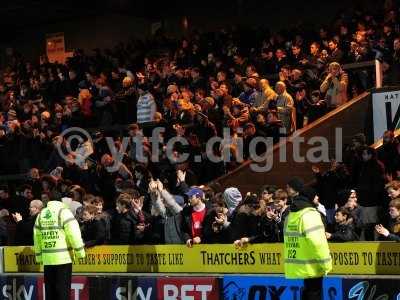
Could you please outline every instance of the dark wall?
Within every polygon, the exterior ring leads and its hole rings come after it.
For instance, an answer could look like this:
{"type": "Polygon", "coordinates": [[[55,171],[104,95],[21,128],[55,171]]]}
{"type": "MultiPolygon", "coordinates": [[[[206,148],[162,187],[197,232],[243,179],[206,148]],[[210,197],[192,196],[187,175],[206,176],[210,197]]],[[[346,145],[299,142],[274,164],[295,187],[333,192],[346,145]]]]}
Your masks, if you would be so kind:
{"type": "Polygon", "coordinates": [[[40,55],[45,53],[46,34],[60,32],[64,32],[67,51],[79,48],[89,51],[95,48],[110,48],[121,42],[126,41],[132,37],[136,37],[145,38],[150,34],[151,22],[145,19],[122,15],[109,14],[100,16],[92,16],[84,18],[57,23],[47,24],[21,30],[19,34],[15,35],[11,41],[5,42],[0,42],[1,48],[10,47],[15,48],[30,60],[38,61],[40,55]]]}

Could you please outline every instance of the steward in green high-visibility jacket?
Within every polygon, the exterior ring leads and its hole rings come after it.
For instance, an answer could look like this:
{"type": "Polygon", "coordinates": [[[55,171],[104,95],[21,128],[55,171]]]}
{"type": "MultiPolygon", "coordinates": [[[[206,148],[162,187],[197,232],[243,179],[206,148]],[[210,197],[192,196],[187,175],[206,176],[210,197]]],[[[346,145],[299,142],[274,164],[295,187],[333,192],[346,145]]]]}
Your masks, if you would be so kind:
{"type": "Polygon", "coordinates": [[[285,276],[288,278],[305,279],[305,287],[316,287],[306,290],[315,296],[305,297],[301,299],[319,299],[321,290],[317,291],[320,285],[322,289],[322,277],[326,275],[332,268],[332,262],[323,224],[320,213],[313,207],[312,200],[300,195],[294,198],[290,208],[290,212],[285,221],[284,232],[284,260],[285,276]]]}
{"type": "Polygon", "coordinates": [[[83,258],[85,255],[84,244],[82,240],[79,224],[69,209],[60,201],[50,201],[37,217],[34,228],[34,242],[36,261],[45,265],[55,265],[71,263],[72,261],[70,250],[79,258],[83,258]]]}
{"type": "Polygon", "coordinates": [[[85,257],[84,243],[83,243],[79,226],[71,211],[60,201],[50,201],[37,217],[34,228],[34,247],[36,262],[44,264],[44,275],[46,299],[69,299],[72,271],[73,254],[78,258],[85,257]]]}

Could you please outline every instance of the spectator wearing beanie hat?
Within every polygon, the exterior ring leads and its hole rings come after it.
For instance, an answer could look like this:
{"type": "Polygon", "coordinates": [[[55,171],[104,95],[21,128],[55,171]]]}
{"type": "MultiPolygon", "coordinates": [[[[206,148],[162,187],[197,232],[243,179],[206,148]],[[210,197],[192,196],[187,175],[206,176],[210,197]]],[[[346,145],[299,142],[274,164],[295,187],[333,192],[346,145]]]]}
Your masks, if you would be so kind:
{"type": "Polygon", "coordinates": [[[228,209],[228,216],[231,216],[233,212],[242,200],[242,196],[240,192],[237,188],[233,187],[230,187],[225,190],[223,194],[223,199],[228,209]]]}

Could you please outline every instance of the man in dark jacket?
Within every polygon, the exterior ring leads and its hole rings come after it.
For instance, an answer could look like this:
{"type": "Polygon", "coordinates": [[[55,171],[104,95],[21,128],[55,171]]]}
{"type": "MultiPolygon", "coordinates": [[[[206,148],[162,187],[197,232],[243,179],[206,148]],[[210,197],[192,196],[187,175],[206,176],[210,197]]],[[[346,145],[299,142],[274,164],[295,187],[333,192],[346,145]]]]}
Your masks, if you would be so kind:
{"type": "Polygon", "coordinates": [[[16,231],[16,245],[33,245],[33,230],[36,219],[43,207],[42,201],[38,200],[31,200],[29,207],[29,217],[23,219],[20,213],[16,212],[17,213],[12,214],[13,218],[17,224],[16,231]]]}
{"type": "Polygon", "coordinates": [[[8,186],[0,186],[0,209],[5,209],[10,210],[13,204],[10,197],[8,186]]]}
{"type": "Polygon", "coordinates": [[[101,245],[105,243],[106,237],[106,227],[104,222],[96,217],[98,211],[97,207],[92,205],[88,205],[83,208],[82,218],[83,222],[80,224],[82,236],[86,248],[92,247],[96,245],[101,245]]]}
{"type": "Polygon", "coordinates": [[[33,199],[32,186],[28,185],[22,185],[19,192],[17,192],[17,196],[14,200],[14,202],[12,208],[11,207],[11,212],[17,212],[21,214],[23,218],[27,218],[30,214],[29,207],[30,203],[33,199]]]}
{"type": "Polygon", "coordinates": [[[361,215],[361,221],[364,225],[364,230],[361,235],[361,238],[367,240],[372,240],[376,239],[373,235],[374,231],[374,226],[379,223],[378,214],[384,203],[384,173],[385,173],[383,164],[377,160],[375,148],[367,147],[362,148],[362,160],[361,169],[358,175],[358,184],[356,189],[358,193],[359,204],[362,212],[361,215]]]}
{"type": "Polygon", "coordinates": [[[384,132],[382,140],[383,140],[383,145],[379,148],[378,153],[378,158],[384,165],[386,174],[395,178],[397,177],[397,173],[400,169],[400,164],[399,149],[400,149],[398,140],[394,138],[394,131],[388,130],[384,132]]]}
{"type": "Polygon", "coordinates": [[[326,236],[328,240],[336,242],[344,242],[355,241],[359,239],[355,232],[353,223],[349,222],[349,218],[351,218],[351,214],[349,210],[345,207],[341,207],[336,211],[335,218],[336,222],[333,233],[326,232],[326,236]]]}
{"type": "Polygon", "coordinates": [[[130,245],[135,243],[135,227],[136,223],[132,216],[130,212],[131,206],[132,196],[126,193],[122,193],[117,199],[116,204],[116,209],[118,214],[115,217],[113,221],[112,232],[112,244],[130,245]]]}
{"type": "Polygon", "coordinates": [[[344,165],[335,161],[336,160],[331,160],[331,165],[329,170],[322,174],[320,170],[316,165],[311,168],[314,173],[317,181],[316,185],[316,189],[320,198],[321,203],[325,206],[327,214],[327,220],[328,224],[333,224],[335,220],[334,221],[335,211],[335,205],[337,204],[340,206],[345,204],[343,203],[338,204],[339,197],[338,193],[342,190],[346,188],[346,185],[349,180],[349,176],[347,173],[344,165]]]}
{"type": "Polygon", "coordinates": [[[152,228],[152,219],[151,215],[144,210],[144,205],[145,197],[140,195],[140,193],[136,190],[132,190],[131,194],[132,196],[132,200],[131,204],[132,208],[130,211],[131,216],[135,222],[135,228],[134,226],[135,234],[135,244],[156,244],[160,242],[161,238],[161,232],[156,232],[156,230],[152,228]]]}

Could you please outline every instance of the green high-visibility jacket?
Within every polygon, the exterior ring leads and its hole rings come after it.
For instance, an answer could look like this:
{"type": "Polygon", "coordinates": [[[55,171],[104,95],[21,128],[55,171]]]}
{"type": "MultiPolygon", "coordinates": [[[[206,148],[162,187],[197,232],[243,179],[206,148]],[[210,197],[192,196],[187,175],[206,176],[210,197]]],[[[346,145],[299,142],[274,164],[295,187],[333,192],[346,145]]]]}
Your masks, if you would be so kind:
{"type": "Polygon", "coordinates": [[[284,257],[285,277],[292,278],[303,279],[321,277],[327,274],[332,268],[332,262],[323,224],[319,212],[314,208],[309,207],[295,212],[290,212],[285,222],[284,231],[284,257]]]}
{"type": "Polygon", "coordinates": [[[83,243],[79,226],[77,221],[71,212],[62,202],[56,201],[50,201],[37,217],[34,228],[34,248],[36,261],[45,265],[57,265],[71,263],[74,253],[77,258],[81,258],[85,257],[84,243],[83,243]]]}

